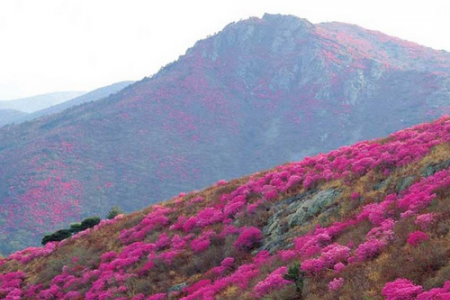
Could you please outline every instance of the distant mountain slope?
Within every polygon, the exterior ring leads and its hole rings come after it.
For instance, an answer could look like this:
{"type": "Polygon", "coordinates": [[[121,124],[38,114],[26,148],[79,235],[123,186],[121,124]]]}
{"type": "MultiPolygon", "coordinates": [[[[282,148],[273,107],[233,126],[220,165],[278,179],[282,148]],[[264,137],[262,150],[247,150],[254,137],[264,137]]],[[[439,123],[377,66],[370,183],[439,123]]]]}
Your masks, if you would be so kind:
{"type": "Polygon", "coordinates": [[[27,113],[21,111],[10,109],[0,109],[0,126],[1,126],[14,122],[14,120],[19,119],[17,118],[23,117],[27,115],[27,113]]]}
{"type": "Polygon", "coordinates": [[[433,122],[397,132],[383,139],[359,143],[227,182],[223,180],[204,190],[181,194],[168,201],[128,215],[120,215],[59,242],[51,242],[42,248],[27,248],[0,260],[0,299],[124,299],[140,300],[273,299],[334,300],[338,299],[435,300],[449,299],[450,291],[450,158],[450,117],[444,117],[433,122]]]}
{"type": "Polygon", "coordinates": [[[79,96],[86,92],[82,92],[74,91],[75,92],[69,91],[71,92],[60,92],[52,93],[19,99],[12,100],[6,101],[0,101],[0,109],[11,109],[18,110],[23,112],[30,113],[52,106],[56,105],[79,96]]]}
{"type": "Polygon", "coordinates": [[[433,119],[448,111],[450,95],[450,53],[437,51],[355,26],[336,23],[316,24],[291,16],[265,15],[262,19],[254,18],[229,25],[216,35],[198,42],[174,63],[168,65],[155,75],[129,86],[118,93],[102,100],[73,107],[61,113],[27,123],[0,129],[0,246],[0,250],[6,253],[40,240],[41,235],[85,216],[96,214],[105,215],[113,204],[127,211],[137,210],[147,204],[167,199],[181,191],[189,191],[207,186],[221,178],[229,179],[365,139],[382,136],[414,124],[433,119]]]}
{"type": "Polygon", "coordinates": [[[96,89],[92,91],[75,98],[53,106],[31,113],[16,120],[16,123],[27,121],[40,117],[53,114],[58,113],[73,106],[82,104],[87,102],[96,101],[100,99],[104,98],[121,90],[127,86],[133,83],[133,81],[123,81],[111,85],[96,89]]]}

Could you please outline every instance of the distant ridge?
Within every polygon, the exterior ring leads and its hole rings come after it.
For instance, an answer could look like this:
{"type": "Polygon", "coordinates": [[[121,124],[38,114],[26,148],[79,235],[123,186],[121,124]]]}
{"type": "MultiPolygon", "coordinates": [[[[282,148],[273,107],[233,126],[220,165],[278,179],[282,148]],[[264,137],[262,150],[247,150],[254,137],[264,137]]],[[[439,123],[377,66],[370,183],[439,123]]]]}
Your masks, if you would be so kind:
{"type": "Polygon", "coordinates": [[[87,102],[96,101],[111,95],[119,91],[133,83],[133,81],[125,81],[116,83],[100,88],[99,88],[75,98],[64,102],[29,114],[15,120],[15,123],[20,123],[25,121],[29,121],[40,117],[53,114],[58,113],[73,106],[82,104],[87,102]]]}
{"type": "Polygon", "coordinates": [[[30,113],[61,103],[79,96],[86,92],[72,91],[69,92],[58,92],[40,95],[24,98],[12,100],[4,101],[0,101],[0,109],[13,109],[21,111],[26,113],[30,113]]]}
{"type": "Polygon", "coordinates": [[[27,115],[27,113],[18,110],[10,109],[0,109],[0,127],[7,124],[12,123],[17,119],[23,117],[27,115]]]}

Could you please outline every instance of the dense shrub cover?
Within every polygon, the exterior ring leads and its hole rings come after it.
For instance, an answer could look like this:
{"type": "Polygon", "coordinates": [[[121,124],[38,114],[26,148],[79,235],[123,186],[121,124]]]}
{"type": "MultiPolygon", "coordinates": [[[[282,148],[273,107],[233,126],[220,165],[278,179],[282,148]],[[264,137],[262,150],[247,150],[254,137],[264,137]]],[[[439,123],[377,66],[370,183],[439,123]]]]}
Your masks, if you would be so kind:
{"type": "Polygon", "coordinates": [[[219,183],[205,190],[182,194],[166,202],[129,215],[117,215],[114,219],[105,220],[62,241],[48,243],[42,248],[27,248],[0,260],[0,298],[11,299],[257,299],[281,299],[294,295],[308,299],[336,299],[337,295],[350,299],[350,295],[379,299],[447,299],[450,292],[448,239],[450,234],[450,192],[450,170],[445,162],[450,154],[450,119],[442,118],[432,123],[420,125],[391,135],[386,139],[360,143],[232,181],[219,183]],[[303,208],[298,211],[292,207],[300,197],[310,197],[331,189],[340,191],[339,196],[330,204],[301,224],[289,223],[292,217],[308,210],[303,208]],[[415,177],[408,186],[404,186],[404,177],[415,177]],[[380,181],[385,183],[384,188],[378,188],[380,181]]]}

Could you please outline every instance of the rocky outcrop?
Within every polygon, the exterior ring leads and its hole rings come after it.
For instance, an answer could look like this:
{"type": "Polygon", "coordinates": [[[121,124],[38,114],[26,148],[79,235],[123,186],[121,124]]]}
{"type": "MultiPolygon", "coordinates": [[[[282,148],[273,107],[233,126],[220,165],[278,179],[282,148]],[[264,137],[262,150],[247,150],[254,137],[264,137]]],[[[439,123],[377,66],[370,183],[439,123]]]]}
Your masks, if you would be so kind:
{"type": "Polygon", "coordinates": [[[337,208],[332,205],[342,192],[338,189],[331,188],[329,189],[317,191],[318,190],[309,191],[286,199],[278,203],[272,208],[273,214],[269,219],[267,224],[262,231],[264,235],[263,246],[260,248],[271,251],[289,246],[288,243],[290,234],[289,229],[293,227],[305,225],[308,221],[320,215],[330,214],[337,208]]]}

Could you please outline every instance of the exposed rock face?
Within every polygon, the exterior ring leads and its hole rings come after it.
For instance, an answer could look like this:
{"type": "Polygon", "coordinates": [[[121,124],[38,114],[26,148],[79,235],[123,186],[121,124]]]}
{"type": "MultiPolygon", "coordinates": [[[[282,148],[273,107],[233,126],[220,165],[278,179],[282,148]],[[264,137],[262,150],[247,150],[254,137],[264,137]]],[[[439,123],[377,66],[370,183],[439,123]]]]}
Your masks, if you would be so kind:
{"type": "Polygon", "coordinates": [[[267,226],[263,228],[264,239],[262,247],[264,249],[272,251],[287,247],[286,241],[289,241],[289,228],[296,226],[302,226],[310,220],[322,214],[330,214],[334,209],[332,205],[335,200],[339,197],[341,193],[338,189],[331,188],[326,190],[316,191],[309,191],[284,200],[278,203],[272,210],[275,213],[269,218],[267,226]]]}
{"type": "Polygon", "coordinates": [[[90,215],[106,215],[111,206],[116,205],[129,212],[170,197],[180,192],[202,188],[219,180],[237,177],[364,139],[379,137],[417,123],[433,119],[447,110],[450,97],[450,53],[436,51],[354,26],[337,23],[315,24],[292,16],[266,15],[261,19],[255,18],[228,25],[222,32],[199,42],[177,61],[164,67],[159,73],[134,84],[117,94],[97,102],[84,104],[44,119],[0,130],[0,249],[6,253],[39,241],[42,233],[65,227],[69,223],[90,215]]]}
{"type": "Polygon", "coordinates": [[[446,169],[450,166],[450,159],[437,163],[434,163],[429,165],[425,168],[422,170],[422,174],[425,178],[426,177],[430,176],[441,170],[446,169]]]}

